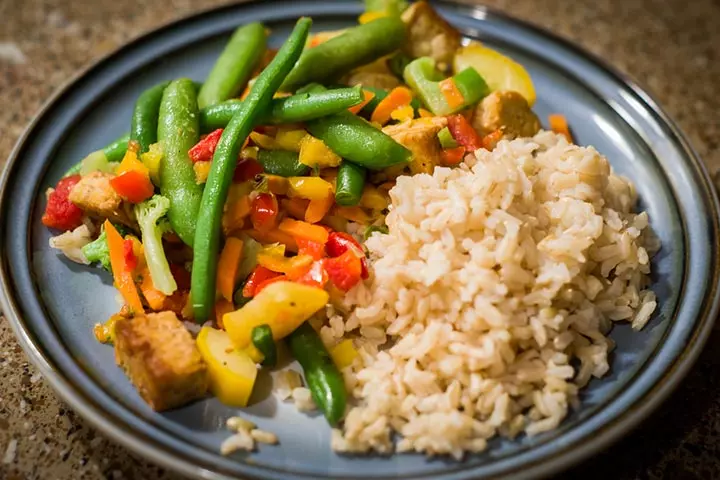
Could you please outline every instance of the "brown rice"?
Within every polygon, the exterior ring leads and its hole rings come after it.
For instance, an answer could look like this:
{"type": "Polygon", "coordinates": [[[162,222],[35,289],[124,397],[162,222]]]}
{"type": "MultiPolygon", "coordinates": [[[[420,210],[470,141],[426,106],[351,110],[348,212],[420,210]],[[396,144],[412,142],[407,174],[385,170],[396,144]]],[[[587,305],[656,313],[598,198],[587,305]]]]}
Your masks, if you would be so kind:
{"type": "Polygon", "coordinates": [[[389,234],[375,233],[366,243],[374,269],[373,278],[350,291],[342,308],[329,308],[329,324],[320,332],[327,344],[345,337],[353,337],[360,354],[344,374],[357,404],[348,413],[342,430],[334,430],[332,446],[337,451],[368,452],[414,451],[460,457],[467,451],[483,451],[492,436],[534,435],[557,427],[577,401],[578,389],[609,371],[608,353],[614,345],[607,335],[613,321],[630,321],[634,330],[644,327],[656,306],[655,294],[647,289],[651,255],[660,247],[648,231],[648,214],[631,212],[637,197],[632,183],[612,173],[608,161],[593,148],[571,145],[561,136],[542,131],[533,138],[501,141],[493,151],[479,150],[456,169],[438,168],[432,173],[399,178],[391,193],[392,206],[386,221],[389,234]],[[400,433],[400,441],[393,446],[392,432],[400,433]]]}

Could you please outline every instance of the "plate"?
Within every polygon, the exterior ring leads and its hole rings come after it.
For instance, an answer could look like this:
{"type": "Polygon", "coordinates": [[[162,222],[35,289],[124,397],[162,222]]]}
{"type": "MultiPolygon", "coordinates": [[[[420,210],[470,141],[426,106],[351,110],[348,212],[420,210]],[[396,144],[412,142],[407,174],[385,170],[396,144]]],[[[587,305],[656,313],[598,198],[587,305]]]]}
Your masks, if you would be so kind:
{"type": "Polygon", "coordinates": [[[271,45],[279,46],[300,14],[314,17],[316,31],[342,28],[355,22],[363,7],[354,1],[268,1],[224,6],[179,21],[134,40],[76,77],[49,101],[16,146],[3,176],[0,203],[0,237],[2,297],[3,309],[28,356],[64,400],[106,434],[159,464],[197,478],[422,478],[455,479],[541,476],[562,469],[601,449],[624,434],[657,407],[687,372],[709,334],[718,309],[718,202],[702,163],[673,123],[643,90],[582,50],[546,32],[486,8],[439,2],[438,9],[469,38],[478,39],[514,58],[528,68],[537,88],[536,110],[542,119],[554,111],[566,114],[579,144],[592,145],[609,158],[615,170],[633,180],[663,247],[653,262],[653,287],[661,303],[645,330],[634,334],[627,325],[616,326],[611,336],[617,343],[608,377],[594,381],[581,395],[582,404],[554,432],[513,441],[494,439],[485,453],[468,457],[462,462],[406,454],[389,457],[336,455],[330,449],[330,430],[322,417],[303,415],[271,396],[242,412],[262,428],[278,434],[279,446],[262,446],[257,453],[221,457],[218,452],[221,441],[229,435],[223,422],[237,412],[211,398],[167,413],[152,413],[114,363],[112,349],[95,342],[91,327],[118,309],[110,277],[64,260],[48,247],[49,232],[40,224],[46,187],[54,184],[71,164],[125,132],[137,94],[157,82],[186,75],[198,81],[205,77],[233,29],[244,22],[261,21],[272,28],[271,45]]]}

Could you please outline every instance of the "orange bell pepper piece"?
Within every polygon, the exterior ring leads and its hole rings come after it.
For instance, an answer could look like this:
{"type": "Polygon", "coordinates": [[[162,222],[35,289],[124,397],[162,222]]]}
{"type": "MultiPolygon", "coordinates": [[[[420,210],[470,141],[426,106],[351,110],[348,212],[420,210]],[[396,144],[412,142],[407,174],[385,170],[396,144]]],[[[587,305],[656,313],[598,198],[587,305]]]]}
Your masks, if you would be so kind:
{"type": "Polygon", "coordinates": [[[233,297],[234,289],[237,279],[243,248],[243,241],[238,238],[233,237],[229,237],[226,241],[219,258],[216,283],[218,290],[224,299],[231,302],[233,297]]]}
{"type": "Polygon", "coordinates": [[[149,269],[146,267],[141,271],[142,281],[140,285],[140,289],[148,305],[153,311],[158,311],[162,310],[165,303],[166,295],[161,292],[154,287],[149,269]]]}
{"type": "Polygon", "coordinates": [[[287,234],[297,239],[300,238],[316,242],[322,244],[326,243],[329,235],[327,230],[323,227],[311,224],[307,222],[295,220],[285,217],[278,227],[278,230],[287,234]]]}
{"type": "Polygon", "coordinates": [[[334,203],[334,196],[331,194],[322,200],[310,200],[304,215],[305,221],[312,224],[320,222],[327,214],[334,203]]]}
{"type": "Polygon", "coordinates": [[[290,235],[277,229],[266,231],[253,230],[247,230],[248,235],[255,240],[263,244],[280,243],[284,245],[289,252],[298,252],[298,245],[295,239],[290,235]]]}

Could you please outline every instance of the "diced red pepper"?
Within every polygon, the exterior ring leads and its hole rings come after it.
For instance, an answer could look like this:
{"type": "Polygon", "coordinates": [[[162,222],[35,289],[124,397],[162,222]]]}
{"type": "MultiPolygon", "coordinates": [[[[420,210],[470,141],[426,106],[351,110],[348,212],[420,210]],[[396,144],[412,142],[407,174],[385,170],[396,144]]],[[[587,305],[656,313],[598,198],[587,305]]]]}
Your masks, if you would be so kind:
{"type": "Polygon", "coordinates": [[[319,288],[324,288],[329,279],[329,275],[325,269],[323,261],[315,261],[307,268],[303,275],[292,279],[293,280],[298,283],[319,288]]]}
{"type": "Polygon", "coordinates": [[[261,283],[257,285],[255,289],[254,296],[258,295],[264,288],[273,283],[281,281],[286,281],[287,279],[285,275],[279,275],[279,276],[268,279],[261,283]]]}
{"type": "Polygon", "coordinates": [[[238,163],[234,173],[233,180],[235,183],[239,183],[254,179],[257,175],[262,174],[264,170],[260,163],[253,159],[247,159],[238,163]]]}
{"type": "Polygon", "coordinates": [[[117,176],[110,180],[111,185],[116,192],[123,198],[131,203],[140,203],[151,197],[154,193],[154,187],[148,176],[136,170],[129,170],[117,176]]]}
{"type": "Polygon", "coordinates": [[[70,201],[68,197],[71,190],[81,179],[81,175],[74,175],[63,178],[59,181],[52,192],[48,197],[46,208],[41,222],[47,227],[62,230],[73,230],[82,224],[82,218],[83,214],[82,210],[70,201]]]}
{"type": "Polygon", "coordinates": [[[125,262],[125,268],[129,271],[133,271],[137,267],[138,259],[134,252],[132,239],[129,238],[124,240],[123,245],[123,254],[125,262]]]}
{"type": "Polygon", "coordinates": [[[260,193],[253,199],[251,211],[251,221],[254,228],[260,231],[267,231],[276,226],[279,209],[277,198],[273,194],[265,193],[260,193]]]}
{"type": "Polygon", "coordinates": [[[211,161],[218,143],[223,133],[223,129],[217,129],[208,134],[203,138],[194,146],[188,152],[192,162],[211,161]]]}
{"type": "Polygon", "coordinates": [[[323,261],[323,265],[331,282],[339,289],[346,292],[354,286],[361,280],[362,272],[362,266],[360,258],[349,248],[345,253],[335,258],[328,258],[323,261]]]}
{"type": "Polygon", "coordinates": [[[479,135],[465,117],[460,114],[447,116],[448,122],[448,129],[457,143],[464,147],[469,151],[474,151],[482,147],[482,141],[479,135]]]}
{"type": "Polygon", "coordinates": [[[326,256],[325,245],[318,242],[308,240],[301,238],[297,238],[296,241],[298,245],[298,255],[307,255],[311,256],[315,260],[320,260],[326,256]]]}
{"type": "Polygon", "coordinates": [[[464,155],[466,151],[465,147],[459,145],[459,147],[448,149],[443,150],[442,154],[443,158],[443,165],[456,165],[460,163],[463,159],[464,155]]]}
{"type": "Polygon", "coordinates": [[[258,265],[249,276],[243,288],[243,297],[250,298],[255,296],[257,292],[257,287],[270,279],[280,276],[280,274],[272,271],[260,265],[258,265]]]}
{"type": "Polygon", "coordinates": [[[358,241],[349,234],[344,232],[331,232],[326,247],[326,251],[330,257],[338,257],[350,250],[361,260],[361,274],[363,279],[368,278],[369,274],[367,264],[367,260],[361,245],[358,241]]]}

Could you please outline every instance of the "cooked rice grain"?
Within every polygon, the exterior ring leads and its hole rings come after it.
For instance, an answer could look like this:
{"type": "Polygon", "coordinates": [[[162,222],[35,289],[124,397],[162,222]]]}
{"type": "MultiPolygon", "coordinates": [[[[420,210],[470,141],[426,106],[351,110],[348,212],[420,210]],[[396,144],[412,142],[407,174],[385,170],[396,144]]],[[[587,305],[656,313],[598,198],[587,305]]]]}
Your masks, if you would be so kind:
{"type": "Polygon", "coordinates": [[[437,168],[434,173],[399,178],[391,193],[392,206],[386,221],[390,234],[374,234],[366,243],[373,264],[374,278],[350,291],[346,299],[349,316],[332,315],[323,338],[329,343],[346,332],[354,336],[360,354],[347,378],[357,405],[349,410],[343,429],[332,432],[334,450],[360,452],[414,451],[457,456],[485,449],[487,440],[497,434],[512,437],[522,432],[532,435],[555,428],[577,403],[578,388],[609,371],[608,355],[614,343],[606,336],[614,321],[629,321],[636,330],[645,325],[656,306],[655,294],[647,290],[650,257],[660,246],[649,234],[647,213],[630,213],[637,197],[632,183],[612,173],[608,161],[594,149],[568,144],[562,136],[543,131],[533,138],[499,142],[494,151],[479,150],[456,169],[437,168]],[[402,437],[395,448],[391,440],[394,431],[402,437]]]}

